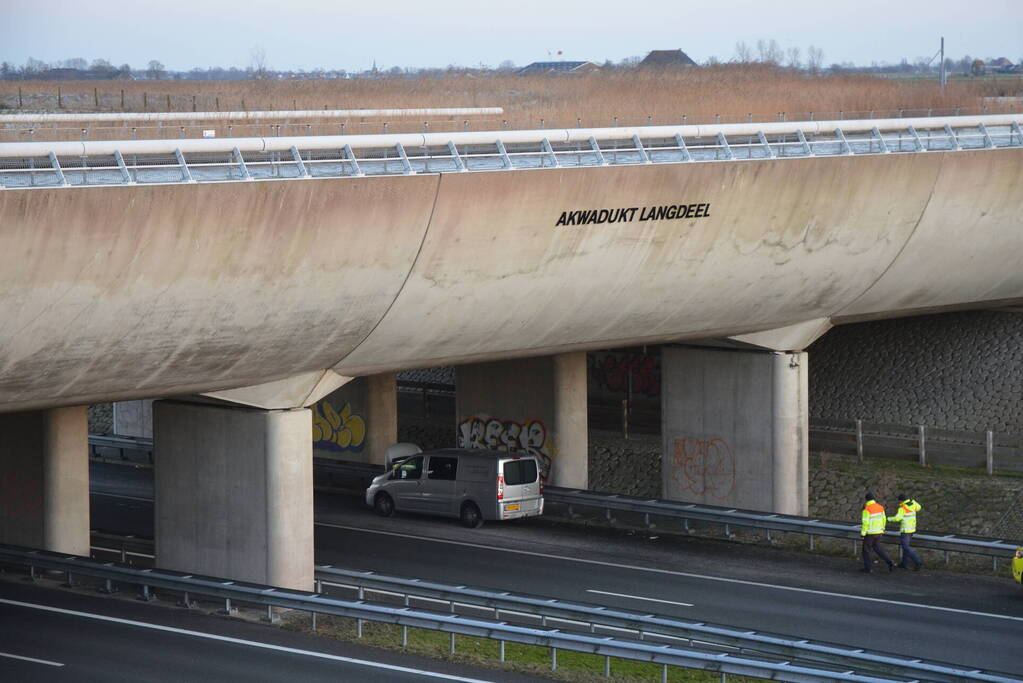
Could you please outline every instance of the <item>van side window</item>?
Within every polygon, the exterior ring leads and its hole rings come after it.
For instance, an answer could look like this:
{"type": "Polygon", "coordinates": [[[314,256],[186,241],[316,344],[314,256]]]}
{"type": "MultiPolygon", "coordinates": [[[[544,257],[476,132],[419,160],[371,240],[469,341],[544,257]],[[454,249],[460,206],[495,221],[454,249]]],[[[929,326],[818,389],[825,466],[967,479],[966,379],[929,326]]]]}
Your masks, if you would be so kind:
{"type": "Polygon", "coordinates": [[[428,478],[434,480],[448,480],[452,481],[456,480],[456,476],[458,459],[453,457],[447,457],[431,456],[429,462],[428,478]]]}
{"type": "Polygon", "coordinates": [[[537,471],[536,460],[530,459],[503,461],[504,480],[507,485],[512,486],[533,483],[537,480],[537,471]]]}
{"type": "Polygon", "coordinates": [[[420,479],[422,472],[424,458],[421,456],[417,456],[404,461],[399,466],[397,479],[406,480],[420,479]]]}

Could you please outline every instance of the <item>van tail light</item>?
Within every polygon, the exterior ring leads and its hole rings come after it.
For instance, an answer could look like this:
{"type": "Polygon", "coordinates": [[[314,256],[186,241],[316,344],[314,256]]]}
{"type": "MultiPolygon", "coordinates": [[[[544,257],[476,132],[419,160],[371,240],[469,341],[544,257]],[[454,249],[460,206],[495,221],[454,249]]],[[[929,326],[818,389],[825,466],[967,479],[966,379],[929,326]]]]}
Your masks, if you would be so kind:
{"type": "Polygon", "coordinates": [[[504,496],[505,486],[505,480],[503,475],[498,475],[497,486],[497,500],[503,500],[504,496]]]}
{"type": "Polygon", "coordinates": [[[539,477],[539,494],[542,496],[544,493],[544,479],[541,477],[539,477]]]}

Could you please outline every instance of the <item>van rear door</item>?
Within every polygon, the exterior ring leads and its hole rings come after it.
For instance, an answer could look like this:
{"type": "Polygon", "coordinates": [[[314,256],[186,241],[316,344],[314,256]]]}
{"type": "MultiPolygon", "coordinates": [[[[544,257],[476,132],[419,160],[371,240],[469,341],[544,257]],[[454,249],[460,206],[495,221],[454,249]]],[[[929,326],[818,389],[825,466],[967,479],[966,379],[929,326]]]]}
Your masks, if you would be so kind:
{"type": "Polygon", "coordinates": [[[503,478],[504,492],[501,508],[502,512],[502,518],[506,516],[515,517],[534,512],[539,508],[541,500],[539,470],[537,460],[531,456],[526,457],[513,457],[501,460],[501,473],[503,478]]]}

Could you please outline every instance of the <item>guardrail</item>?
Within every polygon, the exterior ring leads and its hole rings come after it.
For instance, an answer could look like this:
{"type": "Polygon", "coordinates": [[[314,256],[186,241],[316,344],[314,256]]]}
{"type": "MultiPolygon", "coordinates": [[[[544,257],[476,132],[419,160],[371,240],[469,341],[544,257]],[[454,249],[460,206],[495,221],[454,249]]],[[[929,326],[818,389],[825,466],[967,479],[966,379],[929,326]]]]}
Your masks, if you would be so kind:
{"type": "MultiPolygon", "coordinates": [[[[649,526],[653,516],[681,521],[684,531],[689,531],[689,522],[694,521],[720,525],[729,536],[731,527],[764,529],[769,539],[772,531],[803,534],[808,536],[810,550],[814,549],[816,536],[848,539],[855,543],[861,541],[859,524],[731,508],[547,486],[544,495],[546,503],[568,506],[570,516],[576,507],[602,509],[610,522],[614,511],[629,512],[643,515],[645,524],[649,526]]],[[[997,539],[938,532],[916,532],[913,547],[944,551],[947,564],[950,552],[988,556],[992,558],[992,568],[996,572],[999,558],[1011,558],[1023,539],[997,539]]],[[[357,480],[357,486],[366,487],[371,478],[385,471],[381,465],[321,458],[313,458],[316,476],[357,480]]],[[[885,531],[885,540],[898,544],[900,533],[893,531],[885,531]]],[[[107,438],[90,436],[90,443],[107,438]]],[[[144,439],[139,441],[144,448],[144,439]]]]}
{"type": "Polygon", "coordinates": [[[738,650],[742,652],[755,652],[822,664],[850,667],[860,672],[894,675],[937,681],[978,680],[997,680],[1000,675],[979,670],[970,670],[951,664],[885,653],[702,622],[684,621],[647,613],[630,612],[592,604],[576,603],[543,597],[492,591],[460,585],[449,585],[424,581],[420,579],[382,575],[374,572],[348,570],[326,565],[316,567],[317,584],[355,588],[361,600],[367,591],[398,595],[408,606],[410,599],[440,601],[453,613],[457,604],[492,610],[495,620],[503,614],[525,615],[538,620],[546,627],[553,621],[582,626],[592,633],[602,630],[633,633],[642,641],[658,637],[738,650]]]}
{"type": "MultiPolygon", "coordinates": [[[[662,665],[662,682],[667,680],[667,667],[673,666],[784,681],[907,681],[907,677],[858,672],[811,663],[798,663],[770,658],[756,658],[725,652],[707,652],[695,648],[651,643],[619,637],[513,625],[506,622],[367,602],[340,600],[320,594],[245,583],[158,569],[141,570],[81,557],[0,544],[0,563],[28,567],[32,577],[38,568],[67,573],[69,584],[75,575],[93,577],[105,581],[107,590],[114,590],[113,582],[141,586],[147,599],[154,588],[183,593],[186,606],[192,594],[224,599],[226,611],[231,612],[231,601],[267,608],[267,618],[272,620],[274,607],[354,619],[401,625],[405,636],[409,627],[428,629],[451,634],[453,652],[457,635],[487,638],[501,643],[510,642],[551,648],[551,669],[557,669],[557,650],[568,650],[662,665]]],[[[1018,680],[1002,674],[956,669],[955,673],[962,679],[1009,682],[1018,680]]]]}
{"type": "Polygon", "coordinates": [[[621,127],[363,135],[0,143],[0,188],[60,187],[355,177],[370,175],[398,175],[676,163],[728,162],[817,157],[1023,148],[1023,115],[994,115],[978,117],[963,117],[621,127]]]}
{"type": "Polygon", "coordinates": [[[811,450],[858,456],[861,461],[866,457],[884,457],[918,462],[922,467],[931,464],[984,468],[990,476],[996,471],[1023,472],[1023,439],[1020,435],[997,433],[991,430],[984,432],[957,431],[919,425],[901,425],[865,422],[861,420],[815,420],[810,423],[811,450]]]}
{"type": "Polygon", "coordinates": [[[88,438],[89,450],[89,457],[93,459],[146,465],[153,465],[153,443],[152,439],[141,437],[128,437],[90,434],[88,438]]]}
{"type": "MultiPolygon", "coordinates": [[[[643,514],[645,524],[650,525],[651,516],[679,520],[688,532],[690,521],[707,522],[723,526],[726,534],[730,534],[731,526],[766,530],[770,539],[770,531],[805,534],[809,536],[811,550],[816,536],[850,539],[857,543],[860,539],[860,527],[856,524],[698,504],[636,497],[546,486],[544,496],[546,504],[560,504],[568,506],[570,515],[575,507],[586,507],[604,510],[609,521],[614,511],[643,514]]],[[[1019,544],[1005,540],[950,534],[916,532],[913,541],[914,547],[938,550],[947,552],[956,552],[992,556],[994,570],[1000,557],[1011,558],[1019,544]]],[[[897,544],[900,533],[886,530],[885,539],[897,544]]]]}
{"type": "MultiPolygon", "coordinates": [[[[445,612],[454,613],[457,605],[492,612],[494,619],[521,617],[537,621],[546,629],[552,622],[580,626],[593,634],[604,632],[612,634],[626,632],[645,642],[655,639],[693,643],[743,652],[753,652],[823,664],[849,667],[862,671],[913,677],[922,675],[927,680],[942,681],[968,678],[961,667],[938,661],[929,661],[824,642],[703,622],[688,621],[594,605],[467,586],[430,582],[416,578],[385,575],[369,571],[350,570],[328,565],[317,565],[315,573],[318,594],[324,585],[342,587],[356,591],[359,600],[364,600],[368,592],[395,596],[407,607],[416,601],[443,603],[445,612]]],[[[93,532],[93,550],[120,553],[122,563],[135,557],[152,558],[152,540],[93,532]],[[105,543],[116,547],[96,546],[105,543]]],[[[978,677],[991,673],[974,670],[968,673],[980,680],[994,680],[978,677]]],[[[363,626],[359,621],[356,632],[361,635],[363,626]]]]}

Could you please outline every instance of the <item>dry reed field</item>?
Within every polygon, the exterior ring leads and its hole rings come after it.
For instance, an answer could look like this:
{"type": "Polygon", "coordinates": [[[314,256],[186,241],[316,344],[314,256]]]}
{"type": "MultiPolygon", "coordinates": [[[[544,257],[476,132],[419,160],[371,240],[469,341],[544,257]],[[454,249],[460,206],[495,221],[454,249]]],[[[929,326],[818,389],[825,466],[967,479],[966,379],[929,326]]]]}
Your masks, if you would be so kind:
{"type": "MultiPolygon", "coordinates": [[[[276,128],[284,119],[231,126],[231,135],[372,133],[405,131],[596,126],[773,120],[786,120],[1019,111],[1021,102],[995,102],[986,98],[1023,96],[1023,78],[952,78],[943,91],[933,79],[886,79],[868,75],[813,75],[770,66],[746,64],[659,71],[619,70],[567,76],[519,76],[507,74],[455,74],[442,77],[273,81],[0,81],[0,105],[7,111],[209,111],[461,107],[504,107],[503,116],[444,118],[430,120],[368,119],[290,122],[276,128]]],[[[138,127],[136,137],[196,136],[202,128],[216,127],[218,137],[227,134],[226,125],[204,126],[198,125],[157,130],[138,127]]],[[[85,134],[92,139],[124,134],[124,127],[92,124],[85,134]]],[[[82,134],[78,128],[62,130],[36,130],[34,138],[82,134]]],[[[7,131],[2,139],[26,139],[23,132],[7,131]]]]}

